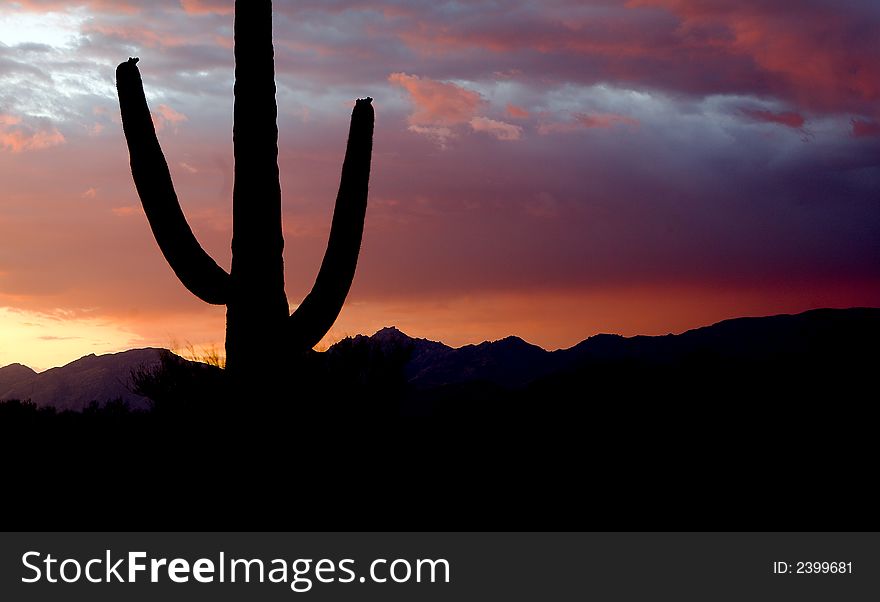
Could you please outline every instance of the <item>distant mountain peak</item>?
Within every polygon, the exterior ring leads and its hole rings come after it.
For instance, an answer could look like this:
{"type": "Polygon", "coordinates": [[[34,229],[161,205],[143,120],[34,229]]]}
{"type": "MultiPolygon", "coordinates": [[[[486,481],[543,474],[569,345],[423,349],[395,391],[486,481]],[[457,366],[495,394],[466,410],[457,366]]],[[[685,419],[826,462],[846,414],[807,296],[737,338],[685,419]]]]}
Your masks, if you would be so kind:
{"type": "Polygon", "coordinates": [[[498,340],[488,341],[484,341],[478,344],[469,346],[473,348],[482,350],[489,349],[515,351],[523,350],[524,351],[536,351],[546,353],[547,351],[541,347],[528,342],[517,336],[511,335],[498,340]]]}
{"type": "Polygon", "coordinates": [[[387,326],[379,330],[370,337],[371,338],[379,339],[394,338],[412,338],[407,335],[401,331],[395,326],[387,326]]]}
{"type": "Polygon", "coordinates": [[[511,345],[522,346],[527,346],[531,347],[536,345],[531,344],[520,337],[513,335],[511,335],[498,340],[494,342],[497,344],[511,345]]]}
{"type": "Polygon", "coordinates": [[[33,381],[38,375],[34,370],[29,367],[19,363],[14,363],[0,368],[0,396],[12,387],[33,381]]]}
{"type": "Polygon", "coordinates": [[[25,365],[16,362],[0,367],[0,370],[12,372],[16,372],[25,371],[35,373],[33,369],[25,365]]]}

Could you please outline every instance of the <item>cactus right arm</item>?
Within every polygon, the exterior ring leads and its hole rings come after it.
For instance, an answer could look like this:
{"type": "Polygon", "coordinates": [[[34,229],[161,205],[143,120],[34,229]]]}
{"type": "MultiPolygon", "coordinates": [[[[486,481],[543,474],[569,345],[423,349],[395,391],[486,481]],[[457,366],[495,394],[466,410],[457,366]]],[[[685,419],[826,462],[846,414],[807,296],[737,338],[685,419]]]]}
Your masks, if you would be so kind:
{"type": "Polygon", "coordinates": [[[314,285],[311,291],[290,318],[288,328],[290,347],[298,353],[313,348],[326,334],[333,325],[341,310],[352,283],[359,255],[366,211],[374,129],[374,111],[371,103],[373,98],[357,99],[353,110],[349,135],[342,171],[340,186],[334,210],[327,249],[314,285]]]}
{"type": "Polygon", "coordinates": [[[118,66],[116,73],[123,127],[129,150],[132,173],[137,190],[155,238],[164,256],[179,279],[188,290],[207,303],[225,305],[229,299],[230,277],[200,246],[187,222],[174,189],[167,163],[161,150],[146,100],[136,57],[118,66]]]}

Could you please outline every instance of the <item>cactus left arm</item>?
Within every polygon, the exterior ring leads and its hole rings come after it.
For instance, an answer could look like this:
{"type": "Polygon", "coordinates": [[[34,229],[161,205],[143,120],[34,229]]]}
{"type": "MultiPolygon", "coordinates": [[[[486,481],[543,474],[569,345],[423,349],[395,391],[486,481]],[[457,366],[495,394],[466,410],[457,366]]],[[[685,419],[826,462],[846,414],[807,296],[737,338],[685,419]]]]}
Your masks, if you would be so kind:
{"type": "Polygon", "coordinates": [[[164,256],[184,286],[205,302],[220,305],[228,303],[230,277],[201,247],[187,222],[174,189],[169,169],[159,144],[144,93],[141,77],[136,64],[139,59],[133,58],[117,67],[117,84],[123,127],[129,150],[133,178],[143,206],[155,237],[164,256]]]}

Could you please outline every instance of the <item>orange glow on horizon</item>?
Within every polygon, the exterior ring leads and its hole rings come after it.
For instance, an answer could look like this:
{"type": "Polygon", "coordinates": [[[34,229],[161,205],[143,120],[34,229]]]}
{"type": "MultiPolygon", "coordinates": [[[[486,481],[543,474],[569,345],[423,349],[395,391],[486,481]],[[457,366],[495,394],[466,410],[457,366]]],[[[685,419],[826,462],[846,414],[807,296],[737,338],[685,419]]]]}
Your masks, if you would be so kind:
{"type": "MultiPolygon", "coordinates": [[[[792,313],[823,307],[880,306],[880,284],[869,288],[826,287],[808,292],[801,290],[715,290],[686,287],[666,289],[632,288],[601,292],[496,293],[434,300],[405,299],[393,300],[349,300],[333,328],[315,349],[323,350],[347,336],[370,335],[384,327],[395,326],[411,337],[432,339],[454,347],[501,339],[512,334],[549,350],[568,348],[595,334],[609,333],[627,336],[676,334],[731,318],[792,313]],[[858,299],[869,299],[874,303],[854,303],[858,299]]],[[[165,347],[188,357],[216,351],[222,360],[225,323],[223,308],[190,314],[155,316],[84,317],[62,313],[48,314],[0,308],[0,327],[6,343],[0,353],[0,366],[18,361],[39,370],[62,365],[90,353],[110,353],[138,347],[165,347]]]]}

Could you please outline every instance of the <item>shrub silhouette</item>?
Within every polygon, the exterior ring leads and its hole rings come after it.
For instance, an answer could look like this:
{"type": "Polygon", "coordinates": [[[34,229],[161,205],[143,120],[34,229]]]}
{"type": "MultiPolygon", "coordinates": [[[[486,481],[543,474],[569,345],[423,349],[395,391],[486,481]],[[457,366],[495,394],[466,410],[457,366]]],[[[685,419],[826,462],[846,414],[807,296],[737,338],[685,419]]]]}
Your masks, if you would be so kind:
{"type": "Polygon", "coordinates": [[[382,347],[372,344],[365,336],[341,341],[327,353],[312,353],[304,356],[287,370],[280,391],[262,391],[259,384],[230,390],[221,368],[185,359],[165,350],[160,353],[160,361],[153,365],[141,365],[130,372],[130,391],[150,399],[149,413],[158,420],[175,423],[212,421],[236,427],[247,419],[265,419],[268,400],[257,396],[271,394],[274,398],[283,397],[293,382],[300,401],[294,406],[281,405],[272,409],[271,419],[316,417],[338,420],[356,420],[399,417],[406,389],[405,366],[411,354],[411,348],[399,345],[382,347]]]}
{"type": "Polygon", "coordinates": [[[161,350],[158,364],[133,368],[130,375],[132,392],[150,399],[150,412],[163,417],[174,417],[215,414],[230,410],[227,406],[228,398],[222,371],[219,367],[182,358],[167,350],[161,350]]]}
{"type": "Polygon", "coordinates": [[[227,369],[237,383],[263,381],[283,372],[293,358],[309,351],[326,334],[338,315],[352,283],[360,247],[367,201],[374,118],[370,97],[356,100],[328,244],[314,287],[291,316],[284,289],[281,196],[278,162],[278,137],[272,35],[272,9],[270,0],[236,1],[234,33],[235,55],[234,118],[233,135],[235,167],[231,272],[227,273],[201,248],[183,214],[151,118],[135,57],[119,65],[116,73],[123,127],[128,145],[133,178],[158,246],[183,285],[205,302],[227,306],[227,369]]]}

